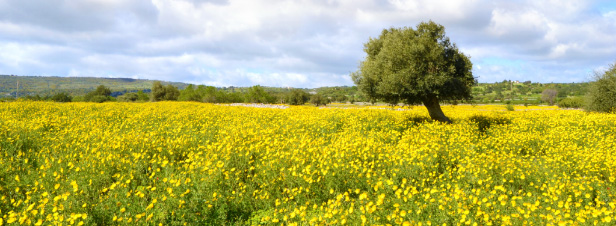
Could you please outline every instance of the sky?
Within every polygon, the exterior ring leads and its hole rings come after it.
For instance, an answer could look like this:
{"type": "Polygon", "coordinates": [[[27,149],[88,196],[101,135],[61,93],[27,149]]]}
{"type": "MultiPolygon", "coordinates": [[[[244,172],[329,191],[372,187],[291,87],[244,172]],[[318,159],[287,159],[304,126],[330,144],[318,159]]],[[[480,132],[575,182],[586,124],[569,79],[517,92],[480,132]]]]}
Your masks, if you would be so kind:
{"type": "Polygon", "coordinates": [[[260,85],[265,86],[308,88],[353,85],[350,75],[365,57],[363,46],[369,39],[378,37],[382,30],[393,27],[415,27],[419,22],[431,20],[445,26],[446,34],[473,62],[473,74],[479,82],[499,82],[505,80],[541,82],[584,82],[592,80],[592,76],[616,62],[616,1],[568,0],[294,0],[0,0],[0,74],[11,75],[83,77],[114,77],[158,80],[210,85],[219,87],[260,85]]]}

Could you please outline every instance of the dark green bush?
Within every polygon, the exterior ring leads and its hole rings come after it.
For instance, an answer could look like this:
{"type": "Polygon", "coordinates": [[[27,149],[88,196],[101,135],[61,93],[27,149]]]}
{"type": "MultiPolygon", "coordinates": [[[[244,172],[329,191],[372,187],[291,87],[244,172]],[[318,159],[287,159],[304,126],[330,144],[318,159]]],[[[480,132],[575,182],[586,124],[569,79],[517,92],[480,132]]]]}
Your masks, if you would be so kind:
{"type": "Polygon", "coordinates": [[[304,105],[309,99],[309,94],[306,92],[300,89],[293,89],[288,95],[287,93],[286,101],[288,104],[293,105],[304,105]]]}
{"type": "Polygon", "coordinates": [[[84,101],[89,102],[93,102],[100,103],[111,100],[110,98],[111,96],[111,90],[107,87],[103,85],[99,85],[96,90],[88,93],[84,96],[84,101]]]}
{"type": "Polygon", "coordinates": [[[329,102],[329,100],[321,95],[319,94],[315,94],[311,96],[310,103],[315,104],[313,105],[318,106],[323,105],[324,106],[328,104],[329,102]]]}
{"type": "Polygon", "coordinates": [[[98,95],[94,95],[90,96],[87,95],[85,99],[87,99],[84,101],[91,102],[100,103],[105,102],[110,100],[109,96],[98,95]]]}
{"type": "Polygon", "coordinates": [[[72,97],[66,93],[62,92],[61,93],[55,94],[55,95],[51,97],[51,101],[52,100],[56,102],[70,102],[72,101],[72,97]]]}
{"type": "Polygon", "coordinates": [[[132,92],[130,93],[125,93],[124,95],[118,96],[118,100],[122,102],[134,102],[138,100],[139,99],[139,95],[136,93],[132,92]]]}

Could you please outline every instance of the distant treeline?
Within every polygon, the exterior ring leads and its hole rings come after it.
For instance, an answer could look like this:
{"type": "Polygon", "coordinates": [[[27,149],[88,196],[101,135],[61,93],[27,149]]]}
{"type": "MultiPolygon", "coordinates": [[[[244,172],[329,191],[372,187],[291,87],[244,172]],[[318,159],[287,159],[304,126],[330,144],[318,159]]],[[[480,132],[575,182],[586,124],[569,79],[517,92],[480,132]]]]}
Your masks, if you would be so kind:
{"type": "MultiPolygon", "coordinates": [[[[96,102],[111,101],[155,101],[161,99],[183,101],[195,101],[213,103],[266,103],[291,104],[308,102],[311,98],[320,99],[322,103],[329,102],[345,103],[366,102],[370,101],[354,86],[323,87],[311,89],[289,88],[255,86],[251,87],[218,87],[181,83],[161,82],[139,79],[105,78],[77,78],[22,76],[12,76],[0,75],[0,99],[7,101],[16,98],[40,101],[59,99],[65,96],[71,97],[71,101],[92,101],[96,102]],[[155,89],[162,90],[169,89],[169,97],[152,97],[155,89]],[[109,92],[98,90],[99,86],[104,86],[109,92]],[[157,89],[155,84],[160,84],[157,89]]],[[[473,99],[465,102],[468,103],[492,103],[536,105],[541,104],[554,104],[566,99],[570,103],[573,97],[579,98],[587,93],[590,83],[534,83],[530,81],[522,82],[507,80],[501,82],[489,83],[479,83],[472,89],[473,99]],[[549,95],[545,98],[544,91],[549,90],[549,95]]],[[[457,102],[452,104],[464,103],[464,102],[457,102]]]]}
{"type": "MultiPolygon", "coordinates": [[[[65,92],[61,92],[51,95],[28,95],[17,98],[21,100],[42,101],[69,102],[95,102],[99,103],[115,101],[122,102],[191,101],[210,103],[251,103],[304,105],[309,102],[316,105],[325,105],[332,102],[332,98],[327,98],[318,93],[310,93],[304,89],[263,87],[259,85],[245,88],[217,88],[212,86],[198,85],[189,85],[185,88],[181,90],[177,87],[171,84],[163,85],[162,82],[155,81],[151,89],[112,92],[110,88],[100,84],[95,90],[82,95],[75,96],[65,92]]],[[[10,101],[16,98],[7,96],[2,98],[3,101],[10,101]]]]}

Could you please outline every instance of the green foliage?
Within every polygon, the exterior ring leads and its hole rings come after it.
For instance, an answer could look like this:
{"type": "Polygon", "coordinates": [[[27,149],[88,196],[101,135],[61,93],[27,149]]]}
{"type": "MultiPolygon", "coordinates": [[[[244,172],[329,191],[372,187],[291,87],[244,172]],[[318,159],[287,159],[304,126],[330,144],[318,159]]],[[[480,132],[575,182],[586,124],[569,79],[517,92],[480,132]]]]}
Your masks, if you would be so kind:
{"type": "Polygon", "coordinates": [[[23,98],[27,100],[34,101],[46,101],[51,99],[53,97],[49,96],[41,96],[37,94],[35,95],[28,95],[24,97],[23,98]]]}
{"type": "Polygon", "coordinates": [[[164,100],[177,100],[180,94],[178,88],[170,84],[168,84],[165,88],[165,93],[164,100]]]}
{"type": "Polygon", "coordinates": [[[84,100],[84,101],[89,102],[93,102],[100,103],[111,100],[111,90],[107,87],[103,85],[99,85],[96,89],[95,91],[90,92],[85,95],[84,100]]]}
{"type": "Polygon", "coordinates": [[[197,102],[201,101],[202,98],[200,94],[195,90],[195,86],[193,84],[189,84],[185,89],[180,91],[180,94],[178,98],[179,101],[197,101],[197,102]]]}
{"type": "Polygon", "coordinates": [[[356,86],[336,86],[334,87],[320,87],[313,90],[327,98],[328,98],[334,102],[341,102],[343,103],[349,101],[355,102],[357,101],[361,102],[366,101],[361,95],[358,95],[358,90],[356,86]]]}
{"type": "Polygon", "coordinates": [[[507,104],[506,106],[506,110],[509,111],[515,111],[514,105],[512,104],[507,104]]]}
{"type": "Polygon", "coordinates": [[[110,101],[110,98],[107,96],[98,95],[94,95],[92,96],[86,96],[84,99],[84,101],[89,102],[101,103],[103,102],[110,101]]]}
{"type": "Polygon", "coordinates": [[[246,97],[247,102],[252,103],[273,103],[277,100],[262,88],[260,85],[255,85],[257,86],[250,87],[247,92],[246,97]]]}
{"type": "Polygon", "coordinates": [[[225,93],[219,92],[218,93],[216,88],[212,86],[199,86],[197,92],[198,96],[200,96],[202,102],[211,103],[218,103],[223,101],[224,97],[223,98],[224,94],[225,93]]]}
{"type": "Polygon", "coordinates": [[[584,107],[585,102],[583,97],[569,97],[564,99],[563,99],[558,102],[558,106],[561,108],[580,108],[584,107]]]}
{"type": "Polygon", "coordinates": [[[149,98],[147,94],[142,91],[137,91],[139,92],[132,92],[126,93],[123,95],[117,97],[117,100],[121,102],[144,102],[149,100],[149,98]]]}
{"type": "Polygon", "coordinates": [[[312,95],[311,100],[310,98],[310,103],[316,105],[314,106],[319,106],[323,105],[324,106],[328,104],[329,102],[329,100],[321,95],[322,94],[316,94],[312,95]]]}
{"type": "Polygon", "coordinates": [[[287,94],[286,99],[286,103],[292,105],[304,105],[310,98],[308,93],[300,89],[293,89],[287,94]]]}
{"type": "Polygon", "coordinates": [[[137,101],[144,102],[149,100],[150,99],[148,95],[149,94],[147,94],[142,90],[141,90],[137,92],[137,97],[138,95],[137,101]]]}
{"type": "Polygon", "coordinates": [[[178,99],[180,95],[180,91],[174,86],[170,84],[166,85],[168,86],[163,86],[161,82],[159,81],[155,81],[152,86],[151,99],[151,101],[167,101],[178,100],[178,99]]]}
{"type": "Polygon", "coordinates": [[[61,92],[61,93],[56,94],[50,98],[55,102],[70,102],[72,101],[72,97],[66,93],[65,92],[61,92]]]}
{"type": "Polygon", "coordinates": [[[152,86],[151,97],[151,101],[159,101],[164,100],[165,94],[165,89],[161,82],[159,81],[155,81],[152,86]]]}
{"type": "Polygon", "coordinates": [[[588,104],[585,109],[589,111],[602,112],[616,112],[616,63],[610,65],[608,70],[601,74],[595,74],[595,80],[592,84],[590,90],[588,94],[588,104]]]}
{"type": "Polygon", "coordinates": [[[110,96],[111,94],[111,90],[107,87],[103,85],[99,85],[94,92],[95,95],[110,96]]]}
{"type": "Polygon", "coordinates": [[[184,90],[181,90],[178,100],[183,101],[190,101],[212,103],[239,103],[249,101],[255,101],[255,103],[272,103],[276,102],[276,97],[271,96],[263,87],[253,88],[253,87],[246,89],[246,94],[242,93],[242,88],[218,88],[211,86],[200,85],[196,86],[190,83],[184,90]],[[253,98],[247,98],[249,92],[253,98]]]}
{"type": "Polygon", "coordinates": [[[351,75],[353,80],[362,92],[372,98],[380,99],[388,103],[396,103],[401,101],[410,104],[422,103],[435,96],[440,100],[449,100],[471,98],[471,86],[476,83],[472,73],[472,64],[467,56],[460,52],[455,44],[451,43],[448,37],[446,37],[444,27],[431,21],[427,23],[420,23],[415,30],[411,28],[394,28],[383,30],[382,34],[376,39],[371,38],[365,45],[364,51],[369,55],[361,62],[359,70],[351,75]]]}

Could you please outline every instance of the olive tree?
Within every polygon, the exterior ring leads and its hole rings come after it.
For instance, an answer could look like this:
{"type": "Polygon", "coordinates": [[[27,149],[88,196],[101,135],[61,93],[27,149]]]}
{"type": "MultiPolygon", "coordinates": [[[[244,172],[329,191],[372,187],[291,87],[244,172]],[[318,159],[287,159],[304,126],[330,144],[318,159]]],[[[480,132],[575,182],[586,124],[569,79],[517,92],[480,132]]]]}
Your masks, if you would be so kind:
{"type": "Polygon", "coordinates": [[[472,74],[472,64],[468,56],[464,55],[445,35],[445,27],[430,21],[421,23],[415,28],[392,28],[383,30],[379,38],[370,38],[364,46],[364,50],[367,54],[366,58],[361,62],[358,70],[351,75],[354,82],[358,87],[371,101],[380,100],[392,104],[402,102],[408,104],[417,104],[422,103],[428,110],[430,117],[441,122],[451,123],[450,119],[444,115],[438,102],[467,99],[471,99],[471,88],[477,82],[472,74]]]}

